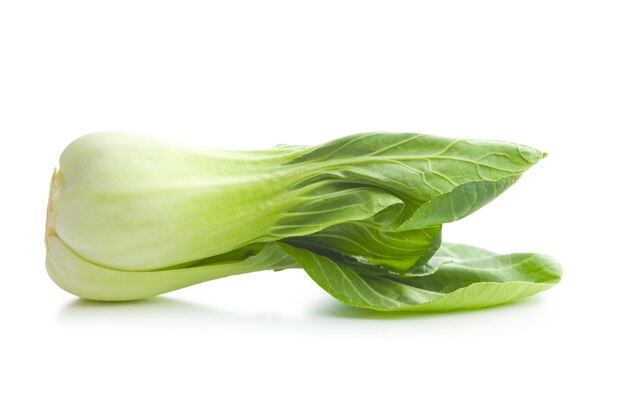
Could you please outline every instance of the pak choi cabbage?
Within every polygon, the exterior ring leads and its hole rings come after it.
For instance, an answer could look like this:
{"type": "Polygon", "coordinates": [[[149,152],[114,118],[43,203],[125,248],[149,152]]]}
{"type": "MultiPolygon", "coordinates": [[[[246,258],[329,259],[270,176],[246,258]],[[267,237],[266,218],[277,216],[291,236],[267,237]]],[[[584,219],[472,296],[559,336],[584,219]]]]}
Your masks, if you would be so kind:
{"type": "Polygon", "coordinates": [[[464,245],[442,243],[442,224],[465,218],[501,194],[546,154],[531,147],[498,141],[452,139],[415,133],[367,133],[352,135],[314,147],[283,145],[260,151],[229,151],[188,146],[136,134],[106,132],[87,135],[72,142],[62,154],[52,179],[46,225],[47,269],[52,279],[64,290],[86,299],[116,301],[146,298],[213,279],[262,270],[304,269],[321,288],[348,305],[382,311],[444,310],[474,308],[510,302],[547,289],[560,282],[561,265],[550,256],[528,253],[501,255],[464,245]]]}

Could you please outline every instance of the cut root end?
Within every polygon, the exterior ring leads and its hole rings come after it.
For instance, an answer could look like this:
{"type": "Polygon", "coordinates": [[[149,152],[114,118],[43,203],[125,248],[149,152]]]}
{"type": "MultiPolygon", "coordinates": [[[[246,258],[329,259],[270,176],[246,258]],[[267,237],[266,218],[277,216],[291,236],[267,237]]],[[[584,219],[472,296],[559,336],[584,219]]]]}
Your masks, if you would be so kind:
{"type": "Polygon", "coordinates": [[[46,221],[45,242],[47,247],[49,237],[56,234],[56,216],[58,211],[58,207],[62,192],[62,184],[61,173],[55,168],[53,172],[50,184],[49,200],[48,200],[46,221]]]}

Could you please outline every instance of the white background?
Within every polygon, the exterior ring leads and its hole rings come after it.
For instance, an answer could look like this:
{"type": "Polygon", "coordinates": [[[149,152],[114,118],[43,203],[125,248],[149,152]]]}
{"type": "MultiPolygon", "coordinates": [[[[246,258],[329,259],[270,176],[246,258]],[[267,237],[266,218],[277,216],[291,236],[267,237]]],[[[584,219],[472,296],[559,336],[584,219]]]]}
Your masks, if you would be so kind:
{"type": "Polygon", "coordinates": [[[578,415],[624,416],[626,277],[624,271],[624,169],[626,97],[625,16],[617,1],[435,2],[190,2],[128,1],[0,2],[0,88],[1,192],[0,413],[5,416],[242,415],[479,415],[483,416],[578,415]],[[256,273],[207,283],[142,302],[103,305],[79,300],[56,287],[45,272],[44,224],[49,178],[65,145],[84,133],[108,129],[135,131],[213,147],[258,149],[281,143],[315,144],[361,131],[411,131],[458,137],[510,140],[537,147],[551,154],[496,201],[469,218],[444,228],[444,238],[501,252],[530,251],[550,253],[564,264],[565,274],[559,287],[517,304],[473,312],[390,316],[345,307],[322,291],[301,271],[256,273]]]}

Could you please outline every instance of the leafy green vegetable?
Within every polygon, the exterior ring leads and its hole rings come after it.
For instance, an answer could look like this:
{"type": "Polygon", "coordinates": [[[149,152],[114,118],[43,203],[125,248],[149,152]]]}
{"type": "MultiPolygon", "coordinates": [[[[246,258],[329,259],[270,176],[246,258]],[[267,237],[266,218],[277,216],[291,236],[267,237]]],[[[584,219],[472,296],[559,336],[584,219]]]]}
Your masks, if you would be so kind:
{"type": "Polygon", "coordinates": [[[144,298],[219,277],[267,269],[277,270],[301,266],[320,286],[344,303],[379,310],[430,310],[478,307],[515,300],[553,286],[561,275],[558,264],[547,256],[524,254],[498,256],[472,247],[440,244],[442,224],[464,218],[501,194],[545,154],[532,148],[504,142],[459,140],[417,134],[369,133],[350,136],[315,147],[282,145],[265,151],[226,151],[182,146],[142,136],[119,133],[97,133],[75,140],[61,155],[60,170],[53,175],[46,231],[48,273],[61,287],[81,297],[103,300],[123,300],[144,298]]]}
{"type": "Polygon", "coordinates": [[[444,244],[428,264],[420,270],[401,274],[361,264],[356,265],[282,243],[282,248],[325,290],[341,301],[354,306],[383,311],[437,311],[490,306],[517,300],[550,288],[558,283],[562,272],[559,264],[550,257],[535,254],[485,255],[484,251],[470,246],[444,244]]]}

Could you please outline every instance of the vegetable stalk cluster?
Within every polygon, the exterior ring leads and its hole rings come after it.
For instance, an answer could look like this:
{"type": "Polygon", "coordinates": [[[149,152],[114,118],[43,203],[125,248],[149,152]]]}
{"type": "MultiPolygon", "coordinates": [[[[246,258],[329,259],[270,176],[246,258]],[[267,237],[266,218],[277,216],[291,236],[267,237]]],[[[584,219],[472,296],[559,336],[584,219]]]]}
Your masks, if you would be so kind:
{"type": "Polygon", "coordinates": [[[501,255],[469,246],[441,242],[442,225],[468,216],[501,194],[546,154],[530,147],[505,142],[451,139],[414,133],[369,133],[353,135],[313,147],[283,145],[263,151],[228,151],[184,146],[139,135],[120,133],[95,133],[77,139],[64,150],[52,179],[46,228],[47,268],[50,276],[62,288],[81,297],[98,300],[131,300],[145,298],[213,279],[255,271],[303,268],[321,288],[348,305],[384,311],[445,310],[482,307],[516,300],[547,289],[560,282],[561,266],[550,256],[528,253],[501,255]]]}

